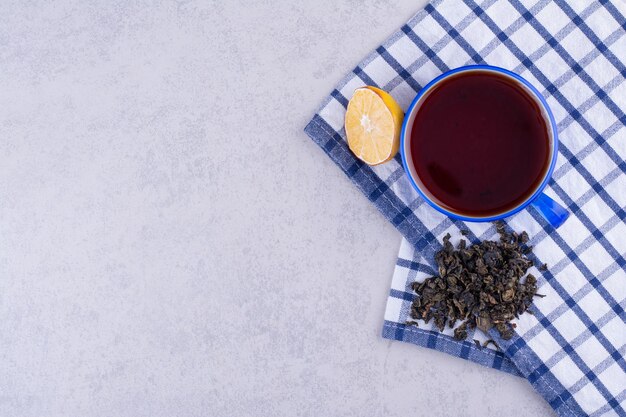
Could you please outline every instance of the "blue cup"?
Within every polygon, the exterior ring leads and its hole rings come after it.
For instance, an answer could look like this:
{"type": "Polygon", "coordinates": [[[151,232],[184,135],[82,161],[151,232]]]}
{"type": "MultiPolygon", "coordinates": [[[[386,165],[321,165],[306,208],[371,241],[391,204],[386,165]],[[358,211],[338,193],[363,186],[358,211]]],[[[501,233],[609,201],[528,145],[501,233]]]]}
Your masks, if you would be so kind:
{"type": "Polygon", "coordinates": [[[558,139],[556,123],[548,104],[536,88],[519,75],[505,69],[493,66],[483,65],[474,65],[457,68],[442,74],[426,85],[417,95],[406,112],[400,136],[401,140],[400,150],[404,168],[414,188],[432,207],[450,217],[464,221],[477,222],[488,222],[498,220],[515,214],[530,204],[534,206],[551,225],[556,228],[563,224],[569,215],[568,211],[542,192],[549,181],[553,172],[558,152],[558,139]],[[550,145],[550,164],[542,180],[536,188],[531,192],[529,197],[518,205],[504,212],[483,217],[466,215],[461,212],[455,212],[441,205],[431,197],[429,192],[419,179],[412,160],[410,149],[411,133],[416,115],[429,92],[447,78],[461,72],[494,72],[509,79],[527,92],[535,101],[539,107],[549,129],[550,145]]]}

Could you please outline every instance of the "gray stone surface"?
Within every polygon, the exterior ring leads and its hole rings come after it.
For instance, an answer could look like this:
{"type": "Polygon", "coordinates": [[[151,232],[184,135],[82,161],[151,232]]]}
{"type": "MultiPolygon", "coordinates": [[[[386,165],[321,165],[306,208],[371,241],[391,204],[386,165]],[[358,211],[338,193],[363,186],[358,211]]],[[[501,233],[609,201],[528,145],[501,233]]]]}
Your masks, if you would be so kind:
{"type": "Polygon", "coordinates": [[[509,415],[512,406],[518,416],[551,415],[550,409],[524,380],[422,348],[380,338],[384,306],[400,236],[301,131],[319,103],[346,71],[422,6],[425,2],[329,0],[311,2],[185,1],[174,2],[64,1],[6,1],[0,6],[0,416],[16,416],[488,416],[509,415]]]}

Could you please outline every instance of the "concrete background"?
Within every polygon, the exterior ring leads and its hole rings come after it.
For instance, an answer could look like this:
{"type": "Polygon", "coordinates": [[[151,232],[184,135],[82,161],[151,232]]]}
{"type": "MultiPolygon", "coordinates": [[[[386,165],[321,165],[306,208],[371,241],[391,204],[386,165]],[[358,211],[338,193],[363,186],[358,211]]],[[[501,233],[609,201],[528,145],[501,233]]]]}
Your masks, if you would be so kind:
{"type": "Polygon", "coordinates": [[[458,416],[545,416],[552,411],[525,381],[444,354],[380,338],[383,312],[400,236],[302,131],[317,106],[344,73],[424,5],[424,1],[325,0],[312,2],[258,1],[101,2],[64,0],[57,2],[4,1],[0,6],[0,410],[1,416],[458,416]]]}

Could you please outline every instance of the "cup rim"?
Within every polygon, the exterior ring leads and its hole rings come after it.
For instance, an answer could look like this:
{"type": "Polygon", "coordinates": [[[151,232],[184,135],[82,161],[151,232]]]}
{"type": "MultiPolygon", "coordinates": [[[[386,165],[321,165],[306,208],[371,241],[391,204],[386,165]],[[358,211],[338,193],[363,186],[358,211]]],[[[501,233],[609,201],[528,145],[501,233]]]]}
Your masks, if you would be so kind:
{"type": "Polygon", "coordinates": [[[454,219],[473,222],[486,222],[498,220],[512,215],[522,210],[540,195],[552,177],[558,153],[558,134],[555,120],[550,108],[542,94],[529,82],[518,74],[500,67],[488,65],[467,65],[444,72],[432,80],[421,89],[411,103],[405,114],[400,134],[400,150],[403,167],[413,187],[427,203],[438,211],[454,219]],[[484,216],[473,216],[463,215],[450,211],[433,201],[420,187],[414,179],[408,164],[405,149],[407,138],[408,123],[416,107],[427,92],[436,84],[442,80],[458,73],[478,70],[491,71],[509,76],[529,89],[535,96],[548,117],[552,134],[552,156],[547,170],[542,181],[528,198],[518,205],[508,211],[494,215],[484,216]]]}

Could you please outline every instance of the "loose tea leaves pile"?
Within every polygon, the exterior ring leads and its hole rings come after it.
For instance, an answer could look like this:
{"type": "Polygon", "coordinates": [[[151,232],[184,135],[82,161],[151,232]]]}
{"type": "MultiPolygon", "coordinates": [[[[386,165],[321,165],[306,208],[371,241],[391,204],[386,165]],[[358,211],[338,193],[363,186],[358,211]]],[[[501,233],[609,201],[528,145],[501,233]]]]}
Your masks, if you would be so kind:
{"type": "Polygon", "coordinates": [[[467,329],[477,328],[486,333],[494,327],[505,341],[512,337],[515,324],[509,322],[524,312],[532,313],[529,307],[537,290],[537,280],[532,274],[528,274],[522,283],[522,278],[533,264],[526,256],[533,248],[526,246],[528,233],[506,233],[503,222],[496,222],[496,228],[500,236],[499,242],[485,241],[469,246],[462,238],[456,250],[450,242],[450,233],[443,238],[444,248],[435,255],[439,275],[412,284],[412,288],[417,294],[412,304],[410,316],[414,319],[423,320],[427,323],[432,319],[439,330],[443,331],[446,324],[452,329],[458,321],[463,321],[454,331],[454,337],[459,340],[467,339],[467,329]]]}

